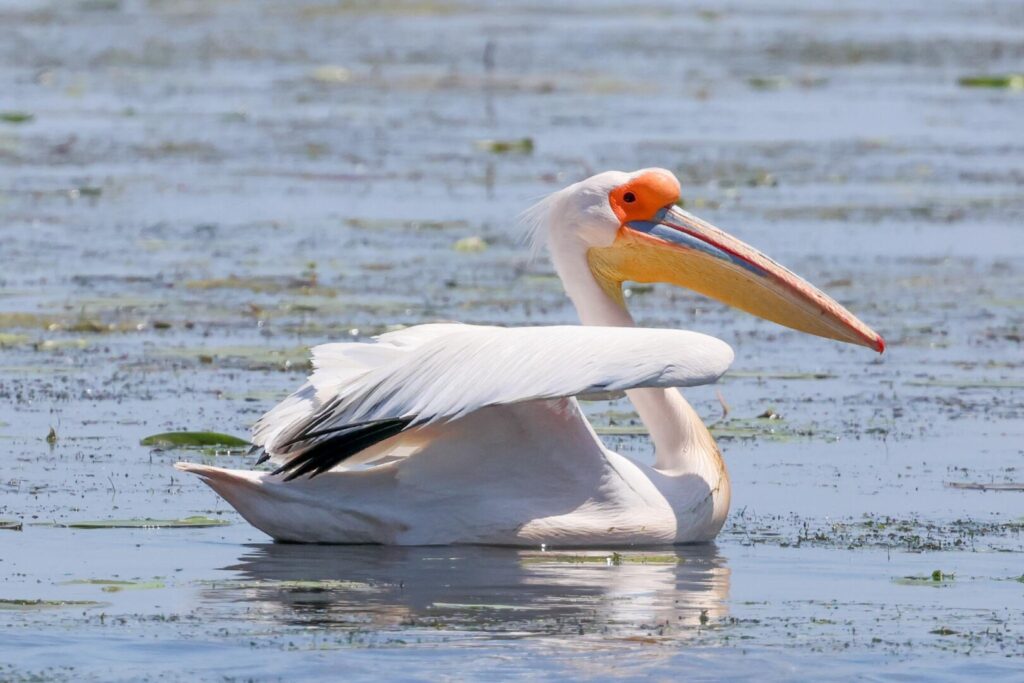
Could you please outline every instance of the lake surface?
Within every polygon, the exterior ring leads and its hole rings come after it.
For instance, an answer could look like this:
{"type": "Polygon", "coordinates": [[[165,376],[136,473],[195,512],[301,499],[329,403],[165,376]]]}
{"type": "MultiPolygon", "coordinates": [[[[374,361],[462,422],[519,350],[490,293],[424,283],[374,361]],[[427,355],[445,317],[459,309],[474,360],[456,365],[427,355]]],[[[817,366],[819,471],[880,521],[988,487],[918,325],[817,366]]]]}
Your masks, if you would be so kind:
{"type": "MultiPolygon", "coordinates": [[[[7,1],[0,11],[0,524],[0,568],[0,680],[225,680],[534,678],[1020,680],[1024,672],[1024,279],[1024,89],[962,86],[960,78],[1017,73],[1024,62],[1024,5],[1018,2],[700,3],[462,3],[437,0],[321,2],[7,1]],[[154,450],[138,442],[154,432],[209,429],[238,435],[305,377],[308,346],[441,319],[514,325],[576,322],[547,260],[531,260],[516,225],[516,215],[538,197],[599,170],[664,166],[679,175],[687,208],[748,241],[834,295],[887,339],[886,355],[800,335],[667,286],[633,286],[628,302],[643,325],[694,329],[721,337],[737,350],[736,364],[718,385],[686,392],[720,440],[733,480],[733,514],[714,546],[609,550],[336,547],[273,545],[198,481],[172,470],[179,458],[247,468],[252,460],[238,453],[154,450]],[[94,520],[180,520],[195,515],[221,526],[163,528],[81,528],[94,520]]],[[[628,402],[585,404],[610,445],[634,458],[652,457],[628,402]]]]}

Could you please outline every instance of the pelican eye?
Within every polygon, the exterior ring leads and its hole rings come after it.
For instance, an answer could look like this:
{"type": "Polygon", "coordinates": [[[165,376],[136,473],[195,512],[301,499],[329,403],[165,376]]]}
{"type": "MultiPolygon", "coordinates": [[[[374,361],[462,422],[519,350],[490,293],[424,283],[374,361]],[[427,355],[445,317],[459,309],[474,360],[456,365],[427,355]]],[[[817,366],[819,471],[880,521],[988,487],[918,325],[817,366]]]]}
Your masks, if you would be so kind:
{"type": "Polygon", "coordinates": [[[623,196],[624,202],[628,203],[632,203],[636,201],[636,195],[632,192],[626,192],[623,196]]]}

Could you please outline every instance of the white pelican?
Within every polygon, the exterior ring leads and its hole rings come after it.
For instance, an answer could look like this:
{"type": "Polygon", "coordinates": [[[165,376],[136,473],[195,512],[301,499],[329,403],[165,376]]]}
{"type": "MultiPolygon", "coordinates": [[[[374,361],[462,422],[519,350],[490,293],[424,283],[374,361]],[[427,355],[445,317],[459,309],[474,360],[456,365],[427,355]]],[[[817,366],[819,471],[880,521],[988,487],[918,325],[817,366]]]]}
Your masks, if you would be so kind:
{"type": "Polygon", "coordinates": [[[326,344],[313,349],[314,372],[305,384],[255,424],[252,441],[278,468],[271,473],[177,463],[179,469],[197,474],[253,525],[279,541],[413,545],[462,543],[549,546],[667,544],[709,541],[721,530],[729,508],[730,486],[725,464],[710,433],[677,388],[714,382],[729,367],[734,355],[727,343],[695,332],[636,328],[624,304],[622,282],[666,282],[691,289],[758,316],[815,335],[884,350],[883,339],[830,297],[746,244],[675,206],[681,191],[675,175],[660,168],[633,172],[604,172],[552,194],[526,213],[537,243],[546,244],[556,270],[584,326],[504,328],[455,324],[421,325],[382,335],[370,343],[326,344]],[[653,467],[607,450],[573,398],[583,393],[625,390],[650,434],[656,451],[653,467]]]}

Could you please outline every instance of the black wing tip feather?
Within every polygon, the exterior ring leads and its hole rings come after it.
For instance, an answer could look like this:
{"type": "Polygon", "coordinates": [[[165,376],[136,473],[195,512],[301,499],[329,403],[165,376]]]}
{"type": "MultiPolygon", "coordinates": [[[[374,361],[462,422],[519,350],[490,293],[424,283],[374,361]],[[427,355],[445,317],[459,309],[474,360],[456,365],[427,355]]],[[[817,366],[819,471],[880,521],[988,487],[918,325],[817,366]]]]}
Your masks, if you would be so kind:
{"type": "MultiPolygon", "coordinates": [[[[352,456],[402,432],[412,422],[411,418],[392,418],[360,423],[336,430],[331,430],[332,435],[293,457],[272,472],[273,475],[285,474],[285,482],[307,474],[311,478],[328,471],[352,456]]],[[[308,436],[309,440],[324,433],[308,436]]]]}
{"type": "Polygon", "coordinates": [[[258,458],[254,466],[258,466],[268,460],[270,456],[262,445],[252,444],[246,453],[247,456],[257,455],[258,458]]]}

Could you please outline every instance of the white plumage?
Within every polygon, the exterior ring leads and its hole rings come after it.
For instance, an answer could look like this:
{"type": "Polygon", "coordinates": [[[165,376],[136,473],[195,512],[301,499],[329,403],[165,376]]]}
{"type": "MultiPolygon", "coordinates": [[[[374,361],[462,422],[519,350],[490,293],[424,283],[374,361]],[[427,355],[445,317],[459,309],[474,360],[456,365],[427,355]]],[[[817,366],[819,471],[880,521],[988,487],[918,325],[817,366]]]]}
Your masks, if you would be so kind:
{"type": "MultiPolygon", "coordinates": [[[[332,417],[316,426],[321,431],[331,426],[402,417],[414,420],[405,431],[360,452],[325,474],[286,481],[283,474],[230,470],[180,462],[178,468],[198,474],[254,525],[278,540],[345,543],[432,544],[474,543],[562,545],[672,543],[712,539],[720,527],[728,504],[728,482],[722,465],[676,473],[661,472],[607,450],[572,397],[583,393],[706,384],[724,374],[734,356],[728,344],[695,332],[635,328],[563,327],[504,328],[453,324],[422,325],[383,335],[371,343],[330,344],[314,348],[315,370],[305,385],[257,421],[253,442],[263,446],[278,465],[286,463],[331,435],[313,439],[287,454],[279,450],[296,428],[327,409],[332,417]]],[[[711,439],[691,411],[680,415],[694,429],[688,451],[702,453],[711,439]]]]}
{"type": "Polygon", "coordinates": [[[782,324],[836,339],[884,350],[883,339],[831,299],[742,242],[673,207],[679,196],[679,183],[667,170],[648,169],[633,173],[605,172],[555,193],[524,214],[535,246],[545,246],[584,326],[506,328],[453,324],[421,325],[383,335],[370,343],[328,344],[314,348],[314,372],[303,386],[256,422],[252,441],[278,468],[269,473],[177,463],[179,469],[197,474],[254,525],[277,540],[327,543],[573,545],[621,545],[711,541],[726,521],[731,491],[724,461],[710,433],[676,388],[714,382],[731,364],[734,354],[725,342],[694,332],[635,328],[619,288],[625,279],[683,284],[782,324]],[[624,390],[650,433],[656,453],[653,467],[607,450],[583,415],[575,395],[624,390]]]}
{"type": "Polygon", "coordinates": [[[262,418],[254,427],[253,443],[263,447],[275,463],[282,464],[291,456],[331,436],[303,441],[304,448],[285,453],[283,443],[300,435],[297,429],[308,419],[319,415],[318,432],[337,426],[393,418],[411,418],[411,427],[453,420],[485,407],[644,387],[681,387],[712,383],[725,372],[734,357],[728,344],[707,335],[686,331],[628,328],[563,326],[512,328],[435,323],[381,335],[371,344],[330,344],[313,348],[315,371],[306,385],[262,418]]]}

